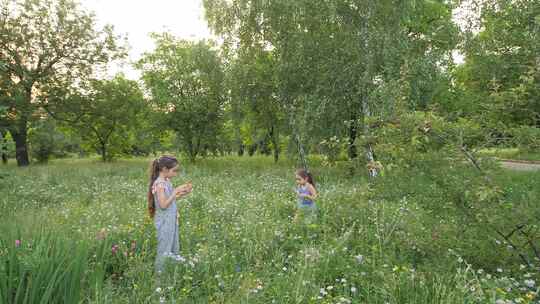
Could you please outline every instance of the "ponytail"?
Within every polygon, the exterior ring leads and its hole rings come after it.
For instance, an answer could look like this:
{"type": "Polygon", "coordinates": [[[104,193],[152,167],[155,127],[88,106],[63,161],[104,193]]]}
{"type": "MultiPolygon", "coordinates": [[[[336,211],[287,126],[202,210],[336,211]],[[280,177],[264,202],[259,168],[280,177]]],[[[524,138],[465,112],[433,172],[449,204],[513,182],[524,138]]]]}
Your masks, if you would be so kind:
{"type": "Polygon", "coordinates": [[[155,214],[156,209],[154,203],[154,196],[152,192],[153,185],[156,179],[158,178],[160,169],[159,168],[159,161],[160,160],[156,159],[151,163],[149,170],[150,181],[147,195],[148,201],[148,211],[151,218],[153,218],[155,214]]]}
{"type": "Polygon", "coordinates": [[[307,172],[306,173],[307,177],[307,181],[314,187],[315,187],[315,183],[312,175],[309,171],[307,172]]]}

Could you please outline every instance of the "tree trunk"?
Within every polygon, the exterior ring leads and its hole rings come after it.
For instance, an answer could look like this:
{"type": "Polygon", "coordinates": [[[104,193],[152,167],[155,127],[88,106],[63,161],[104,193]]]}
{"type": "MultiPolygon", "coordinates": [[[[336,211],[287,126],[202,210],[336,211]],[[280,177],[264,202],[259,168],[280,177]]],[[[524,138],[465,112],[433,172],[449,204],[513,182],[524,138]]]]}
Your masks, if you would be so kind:
{"type": "Polygon", "coordinates": [[[369,127],[368,120],[371,115],[368,102],[369,89],[373,82],[373,65],[375,61],[374,59],[373,50],[370,44],[370,36],[372,33],[369,28],[370,26],[370,20],[372,17],[369,3],[366,7],[367,9],[367,13],[364,19],[364,23],[361,30],[363,38],[364,36],[366,38],[362,40],[362,44],[363,49],[366,54],[366,61],[364,75],[362,82],[361,93],[361,112],[363,116],[363,135],[368,140],[365,144],[364,151],[367,162],[368,172],[368,176],[371,178],[377,177],[379,168],[376,165],[372,146],[369,140],[371,134],[369,127]]]}
{"type": "Polygon", "coordinates": [[[105,143],[101,142],[100,148],[101,158],[102,156],[102,161],[105,162],[108,160],[107,157],[107,148],[105,143]]]}
{"type": "Polygon", "coordinates": [[[357,158],[358,154],[357,153],[357,148],[355,144],[355,142],[357,135],[357,118],[356,114],[352,113],[351,116],[351,120],[349,128],[349,135],[348,152],[349,160],[353,160],[357,158]]]}
{"type": "Polygon", "coordinates": [[[308,171],[308,169],[306,157],[305,153],[301,140],[299,133],[295,131],[295,138],[298,148],[300,159],[302,166],[302,168],[308,171]]]}
{"type": "Polygon", "coordinates": [[[270,132],[270,139],[272,143],[273,147],[274,162],[277,163],[279,159],[280,148],[279,145],[279,133],[276,131],[274,126],[272,126],[270,132]]]}
{"type": "Polygon", "coordinates": [[[276,129],[273,124],[271,128],[270,126],[270,131],[268,134],[270,141],[272,144],[274,155],[274,163],[277,163],[279,159],[279,134],[276,130],[276,129]]]}
{"type": "Polygon", "coordinates": [[[16,154],[17,166],[21,167],[30,165],[28,153],[27,132],[27,118],[21,118],[21,119],[14,128],[11,129],[10,132],[14,141],[16,145],[16,154]]]}
{"type": "MultiPolygon", "coordinates": [[[[367,141],[364,147],[364,151],[368,167],[368,174],[370,178],[375,178],[378,174],[378,169],[375,165],[375,161],[374,154],[371,143],[367,141]]],[[[370,132],[369,125],[367,121],[370,116],[369,106],[367,99],[367,94],[362,95],[362,101],[363,123],[363,134],[365,138],[370,139],[370,132]]]]}
{"type": "Polygon", "coordinates": [[[245,150],[245,146],[241,143],[239,145],[238,143],[238,148],[237,155],[240,156],[240,157],[244,155],[245,150]]]}
{"type": "Polygon", "coordinates": [[[8,161],[7,150],[7,138],[6,140],[7,132],[5,131],[0,131],[0,141],[1,139],[0,146],[0,152],[3,164],[6,165],[8,161]]]}
{"type": "Polygon", "coordinates": [[[254,155],[255,154],[257,150],[259,145],[257,141],[256,143],[254,143],[250,145],[249,144],[248,151],[248,156],[250,156],[250,157],[254,155]]]}
{"type": "Polygon", "coordinates": [[[244,152],[244,145],[241,137],[240,126],[238,125],[237,124],[234,128],[235,137],[235,141],[237,148],[237,152],[238,156],[243,156],[244,152]]]}
{"type": "Polygon", "coordinates": [[[304,170],[308,171],[308,167],[305,153],[298,129],[296,123],[296,118],[295,114],[296,114],[294,105],[288,100],[287,99],[286,104],[288,108],[289,116],[289,124],[292,130],[292,132],[293,138],[297,145],[300,161],[301,165],[304,170]]]}

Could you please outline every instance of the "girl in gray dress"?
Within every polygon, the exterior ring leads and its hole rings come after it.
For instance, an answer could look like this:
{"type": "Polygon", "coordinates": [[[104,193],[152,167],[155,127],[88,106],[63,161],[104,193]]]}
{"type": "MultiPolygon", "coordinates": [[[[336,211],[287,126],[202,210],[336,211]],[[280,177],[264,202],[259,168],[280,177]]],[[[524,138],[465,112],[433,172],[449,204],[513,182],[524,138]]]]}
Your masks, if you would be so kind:
{"type": "Polygon", "coordinates": [[[187,183],[175,188],[171,184],[170,179],[176,176],[179,166],[179,162],[175,157],[169,156],[163,156],[151,162],[150,171],[150,180],[148,194],[148,208],[150,216],[154,219],[155,226],[157,231],[157,253],[155,266],[158,273],[162,271],[167,257],[172,258],[182,262],[183,258],[179,255],[178,211],[177,210],[176,199],[188,195],[192,190],[192,183],[187,183]]]}

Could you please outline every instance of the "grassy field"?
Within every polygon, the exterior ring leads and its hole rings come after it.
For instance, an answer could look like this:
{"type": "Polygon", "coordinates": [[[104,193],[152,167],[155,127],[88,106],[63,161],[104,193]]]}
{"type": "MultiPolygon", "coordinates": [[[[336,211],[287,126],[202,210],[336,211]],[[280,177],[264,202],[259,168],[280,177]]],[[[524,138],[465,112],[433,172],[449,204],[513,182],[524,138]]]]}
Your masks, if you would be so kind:
{"type": "MultiPolygon", "coordinates": [[[[205,160],[184,166],[173,184],[192,179],[195,188],[191,196],[179,202],[181,251],[187,260],[171,267],[160,279],[152,273],[156,244],[153,224],[146,215],[147,159],[124,160],[106,164],[93,160],[58,160],[47,165],[18,169],[11,165],[1,169],[0,192],[0,303],[340,303],[538,303],[538,287],[540,261],[531,259],[531,265],[525,265],[505,240],[493,238],[483,223],[465,224],[460,207],[453,207],[453,194],[428,175],[401,175],[388,173],[371,185],[362,177],[347,177],[345,167],[322,168],[317,161],[312,161],[320,193],[318,218],[312,224],[295,218],[294,166],[287,162],[273,163],[268,157],[238,158],[231,157],[205,160]]],[[[489,208],[502,214],[497,227],[511,229],[514,218],[540,218],[540,174],[533,172],[506,172],[495,168],[496,181],[512,208],[489,208]]],[[[451,172],[442,172],[443,180],[452,180],[451,172]]],[[[456,183],[468,178],[456,177],[456,183]]],[[[539,240],[533,237],[532,242],[537,245],[539,240]]]]}
{"type": "Polygon", "coordinates": [[[523,151],[517,148],[496,148],[491,149],[484,149],[480,151],[480,155],[492,157],[496,157],[502,159],[507,159],[518,160],[529,161],[540,162],[540,153],[536,152],[531,152],[523,151]]]}

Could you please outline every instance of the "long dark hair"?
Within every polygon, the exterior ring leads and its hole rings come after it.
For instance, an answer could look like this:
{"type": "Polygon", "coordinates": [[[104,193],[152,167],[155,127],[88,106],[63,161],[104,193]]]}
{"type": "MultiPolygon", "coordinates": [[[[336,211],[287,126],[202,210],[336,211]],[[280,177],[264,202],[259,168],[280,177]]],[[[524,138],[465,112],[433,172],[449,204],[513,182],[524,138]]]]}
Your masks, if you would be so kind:
{"type": "Polygon", "coordinates": [[[314,187],[316,187],[315,184],[313,177],[311,173],[305,169],[297,169],[296,174],[303,178],[304,179],[306,179],[308,183],[309,183],[314,187]]]}
{"type": "Polygon", "coordinates": [[[148,198],[148,207],[149,215],[153,218],[155,214],[154,197],[152,190],[153,185],[155,181],[159,176],[160,171],[164,168],[171,169],[178,165],[178,161],[175,157],[171,156],[164,155],[157,159],[153,160],[150,165],[149,172],[149,184],[147,196],[148,198]]]}

